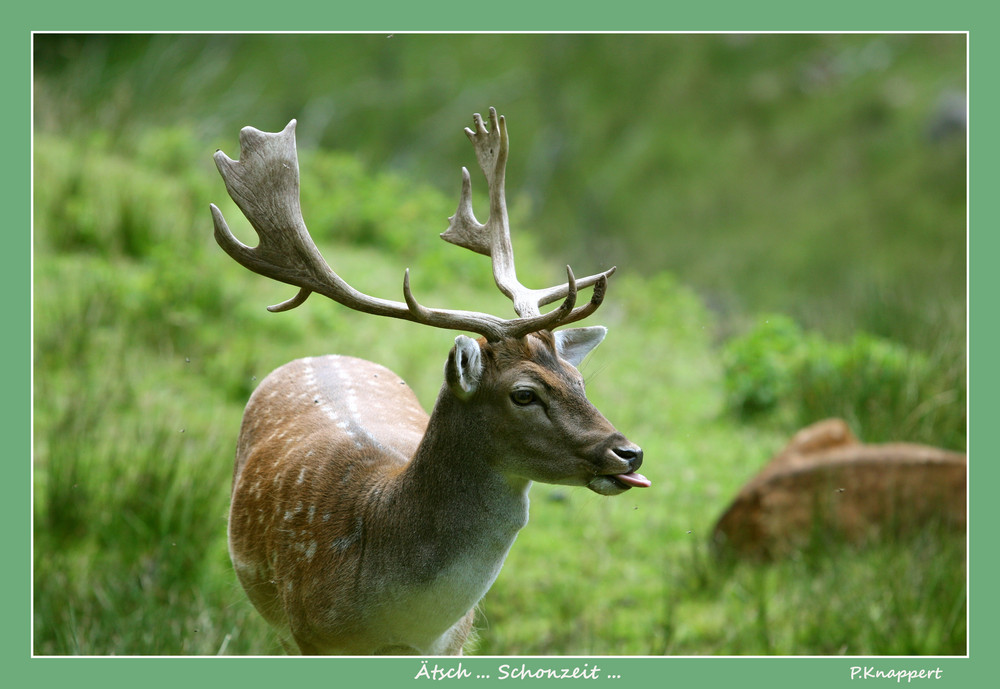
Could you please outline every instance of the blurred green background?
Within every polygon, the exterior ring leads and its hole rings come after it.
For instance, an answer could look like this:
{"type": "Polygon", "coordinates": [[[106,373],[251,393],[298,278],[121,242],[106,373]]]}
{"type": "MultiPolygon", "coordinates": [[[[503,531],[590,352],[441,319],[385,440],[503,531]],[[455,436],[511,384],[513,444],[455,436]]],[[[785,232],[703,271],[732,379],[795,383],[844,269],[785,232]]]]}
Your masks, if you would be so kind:
{"type": "Polygon", "coordinates": [[[227,197],[210,156],[217,147],[236,159],[241,126],[276,131],[297,117],[304,219],[330,263],[348,281],[370,294],[397,299],[405,266],[425,304],[508,312],[492,284],[487,261],[438,240],[457,204],[461,165],[471,168],[477,213],[486,216],[485,186],[462,128],[492,104],[507,117],[511,143],[507,190],[515,248],[525,282],[553,284],[570,261],[579,275],[619,265],[598,318],[612,333],[584,366],[590,397],[617,426],[645,448],[652,489],[611,499],[540,485],[533,488],[532,518],[480,610],[478,654],[949,654],[965,652],[965,539],[938,533],[857,548],[829,539],[802,556],[767,565],[718,563],[706,548],[711,526],[738,489],[802,424],[841,415],[865,441],[908,440],[966,449],[966,36],[942,34],[610,35],[34,35],[34,651],[43,654],[262,654],[278,652],[277,641],[242,596],[228,563],[224,533],[232,459],[241,409],[257,380],[290,358],[328,352],[365,356],[397,370],[430,408],[452,334],[361,315],[317,299],[286,315],[263,311],[295,291],[245,272],[214,245],[208,203],[219,203],[235,232],[252,244],[252,232],[227,197]]]}

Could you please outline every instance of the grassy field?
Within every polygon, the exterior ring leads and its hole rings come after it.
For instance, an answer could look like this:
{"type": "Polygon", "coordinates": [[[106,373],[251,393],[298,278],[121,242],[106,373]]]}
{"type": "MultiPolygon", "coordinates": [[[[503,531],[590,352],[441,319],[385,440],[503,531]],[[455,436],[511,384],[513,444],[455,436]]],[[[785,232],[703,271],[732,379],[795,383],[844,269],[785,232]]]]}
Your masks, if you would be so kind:
{"type": "Polygon", "coordinates": [[[960,139],[929,140],[925,131],[939,95],[964,83],[962,42],[944,37],[792,37],[779,41],[707,37],[674,41],[511,37],[447,37],[431,52],[427,39],[367,37],[334,45],[320,38],[122,37],[111,39],[37,39],[34,234],[34,652],[40,654],[272,654],[281,647],[240,591],[227,559],[225,532],[232,457],[242,408],[258,379],[291,358],[328,352],[363,356],[395,369],[431,407],[452,334],[361,314],[315,299],[289,314],[269,314],[263,307],[292,296],[293,290],[252,275],[225,256],[212,240],[208,203],[218,203],[238,234],[251,241],[210,160],[216,146],[236,158],[240,125],[275,129],[298,116],[304,216],[330,264],[358,289],[395,299],[406,266],[424,303],[506,312],[485,261],[437,239],[458,199],[458,167],[474,162],[459,128],[492,103],[511,118],[512,229],[522,275],[554,283],[567,259],[579,273],[620,264],[599,319],[611,333],[583,367],[590,397],[618,428],[643,446],[652,489],[612,498],[539,484],[532,489],[531,519],[480,609],[478,654],[962,654],[966,646],[965,540],[935,531],[863,548],[823,540],[796,557],[772,564],[722,563],[707,548],[711,526],[740,486],[803,424],[830,415],[844,416],[865,441],[912,440],[965,450],[964,149],[960,139]],[[507,59],[467,78],[455,65],[497,51],[507,59]],[[672,66],[645,84],[630,68],[658,62],[672,66]],[[335,46],[346,59],[318,61],[335,46]]]}

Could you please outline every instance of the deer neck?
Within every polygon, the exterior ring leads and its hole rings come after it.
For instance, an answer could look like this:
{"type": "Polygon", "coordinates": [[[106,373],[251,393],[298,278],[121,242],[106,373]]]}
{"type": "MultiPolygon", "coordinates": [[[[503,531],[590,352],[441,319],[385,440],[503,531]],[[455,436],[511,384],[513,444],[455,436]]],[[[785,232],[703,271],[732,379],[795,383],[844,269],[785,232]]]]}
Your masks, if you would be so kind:
{"type": "Polygon", "coordinates": [[[450,571],[460,578],[482,580],[483,594],[495,578],[518,532],[527,523],[529,480],[507,476],[495,469],[490,460],[497,444],[483,432],[484,424],[474,411],[470,411],[444,386],[436,403],[425,434],[410,463],[394,477],[391,487],[386,489],[387,509],[397,516],[396,523],[405,542],[404,550],[411,559],[411,572],[421,578],[437,578],[450,571]]]}

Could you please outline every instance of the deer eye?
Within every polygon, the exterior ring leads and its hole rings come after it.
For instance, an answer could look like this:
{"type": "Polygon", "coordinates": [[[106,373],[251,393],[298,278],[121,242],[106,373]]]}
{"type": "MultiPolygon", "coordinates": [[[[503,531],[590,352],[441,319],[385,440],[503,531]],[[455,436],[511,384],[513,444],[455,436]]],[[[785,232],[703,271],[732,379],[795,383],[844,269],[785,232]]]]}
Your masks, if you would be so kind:
{"type": "Polygon", "coordinates": [[[525,406],[530,404],[536,400],[536,395],[532,390],[524,388],[514,390],[511,394],[511,398],[514,403],[520,406],[525,406]]]}

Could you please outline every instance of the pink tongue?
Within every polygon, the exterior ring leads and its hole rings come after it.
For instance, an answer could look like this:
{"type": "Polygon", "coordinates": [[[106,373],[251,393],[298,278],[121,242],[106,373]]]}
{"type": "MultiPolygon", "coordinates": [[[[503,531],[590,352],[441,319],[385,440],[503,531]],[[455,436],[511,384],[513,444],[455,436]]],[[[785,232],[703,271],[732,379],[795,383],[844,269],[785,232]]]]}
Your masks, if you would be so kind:
{"type": "Polygon", "coordinates": [[[651,481],[642,475],[637,473],[630,473],[615,475],[615,478],[628,485],[636,487],[651,487],[651,481]]]}

